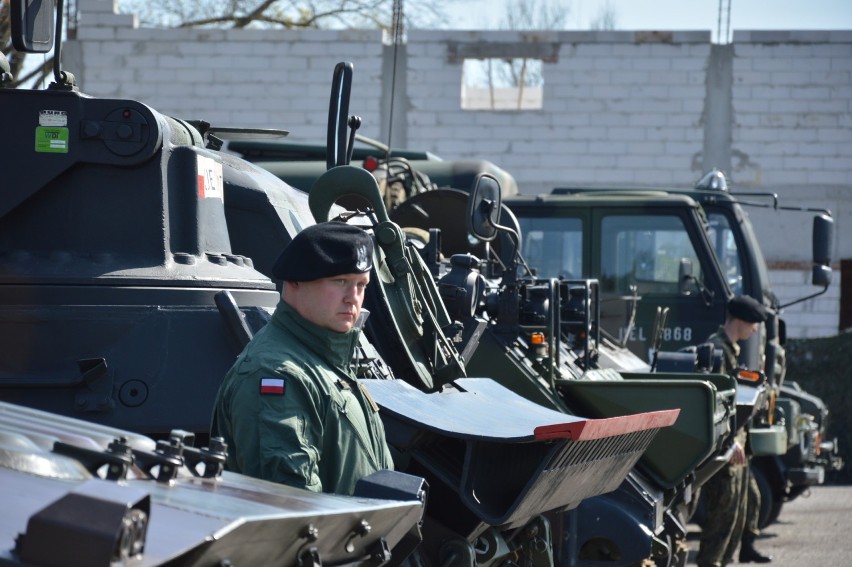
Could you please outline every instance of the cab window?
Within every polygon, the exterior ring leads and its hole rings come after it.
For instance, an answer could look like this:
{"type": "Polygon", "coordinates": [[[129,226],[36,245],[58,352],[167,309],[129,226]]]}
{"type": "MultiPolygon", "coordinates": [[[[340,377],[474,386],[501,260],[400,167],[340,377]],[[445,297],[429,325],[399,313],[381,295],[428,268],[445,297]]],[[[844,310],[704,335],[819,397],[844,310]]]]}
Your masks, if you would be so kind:
{"type": "Polygon", "coordinates": [[[650,215],[641,217],[618,215],[609,215],[601,220],[601,291],[623,294],[630,294],[634,288],[640,293],[679,294],[679,275],[682,263],[691,262],[693,277],[702,282],[701,267],[689,236],[681,219],[673,215],[650,215]]]}
{"type": "Polygon", "coordinates": [[[576,218],[541,218],[519,217],[519,221],[523,238],[522,254],[528,265],[535,270],[537,277],[548,278],[577,279],[582,277],[582,249],[583,244],[582,221],[576,218]]]}
{"type": "Polygon", "coordinates": [[[739,252],[733,230],[726,216],[720,213],[711,213],[708,215],[709,225],[708,236],[712,244],[726,279],[735,295],[743,294],[743,271],[739,252]]]}

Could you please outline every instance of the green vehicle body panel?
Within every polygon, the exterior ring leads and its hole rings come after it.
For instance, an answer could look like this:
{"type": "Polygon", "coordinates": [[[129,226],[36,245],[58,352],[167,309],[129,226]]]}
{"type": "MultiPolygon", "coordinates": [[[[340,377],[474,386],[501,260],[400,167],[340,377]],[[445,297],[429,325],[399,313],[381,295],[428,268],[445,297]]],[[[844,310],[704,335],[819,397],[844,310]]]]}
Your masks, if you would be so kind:
{"type": "Polygon", "coordinates": [[[557,379],[556,389],[561,395],[552,390],[528,358],[506,347],[494,334],[486,332],[466,368],[473,375],[487,375],[507,388],[536,403],[573,414],[607,418],[660,410],[681,409],[675,425],[661,430],[639,461],[639,468],[662,488],[670,489],[679,485],[711,456],[718,452],[731,431],[730,410],[734,403],[736,383],[729,376],[664,373],[620,373],[613,370],[591,370],[573,379],[557,379]]]}
{"type": "Polygon", "coordinates": [[[681,412],[675,425],[659,435],[640,460],[643,470],[664,488],[672,488],[719,450],[721,442],[726,439],[731,427],[726,409],[733,404],[737,386],[732,378],[722,375],[703,375],[697,380],[695,374],[663,373],[624,373],[620,374],[602,373],[591,370],[580,380],[559,381],[558,386],[576,409],[584,414],[606,417],[622,415],[639,411],[680,408],[681,412]]]}
{"type": "MultiPolygon", "coordinates": [[[[278,142],[247,140],[229,143],[228,150],[265,169],[294,187],[307,192],[316,180],[326,169],[324,145],[299,144],[287,142],[278,142]]],[[[426,175],[436,187],[468,189],[478,173],[488,173],[495,176],[500,182],[504,195],[518,195],[518,187],[514,177],[494,163],[484,160],[443,160],[431,152],[404,150],[391,150],[391,156],[406,160],[413,170],[426,175]]],[[[355,146],[351,163],[361,165],[366,157],[384,158],[384,152],[374,147],[355,146]]]]}
{"type": "Polygon", "coordinates": [[[568,407],[558,394],[549,388],[540,376],[540,371],[532,366],[530,359],[518,351],[506,348],[505,344],[493,333],[484,332],[480,340],[479,345],[466,365],[469,374],[479,376],[490,376],[502,385],[529,400],[544,406],[567,413],[571,413],[568,407]]]}

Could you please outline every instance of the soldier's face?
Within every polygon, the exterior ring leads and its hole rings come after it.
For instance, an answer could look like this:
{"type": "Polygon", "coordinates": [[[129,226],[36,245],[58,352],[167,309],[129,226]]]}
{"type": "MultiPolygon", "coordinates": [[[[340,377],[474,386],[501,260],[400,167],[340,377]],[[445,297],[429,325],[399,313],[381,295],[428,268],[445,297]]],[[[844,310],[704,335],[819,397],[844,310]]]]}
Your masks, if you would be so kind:
{"type": "Polygon", "coordinates": [[[749,322],[742,320],[738,320],[738,340],[746,340],[751,337],[752,334],[757,331],[760,323],[756,323],[749,322]]]}
{"type": "Polygon", "coordinates": [[[284,290],[284,298],[302,317],[326,329],[342,333],[350,331],[360,315],[366,287],[369,282],[369,273],[362,274],[346,274],[304,282],[286,282],[284,290]]]}

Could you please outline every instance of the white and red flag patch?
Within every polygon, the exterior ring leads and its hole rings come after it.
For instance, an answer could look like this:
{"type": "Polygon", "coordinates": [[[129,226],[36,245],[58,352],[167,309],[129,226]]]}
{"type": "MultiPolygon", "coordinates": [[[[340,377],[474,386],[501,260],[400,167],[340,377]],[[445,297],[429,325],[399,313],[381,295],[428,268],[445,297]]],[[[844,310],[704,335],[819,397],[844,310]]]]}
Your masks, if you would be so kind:
{"type": "Polygon", "coordinates": [[[269,394],[284,395],[286,390],[286,382],[284,378],[270,377],[262,377],[260,384],[260,394],[269,394]]]}

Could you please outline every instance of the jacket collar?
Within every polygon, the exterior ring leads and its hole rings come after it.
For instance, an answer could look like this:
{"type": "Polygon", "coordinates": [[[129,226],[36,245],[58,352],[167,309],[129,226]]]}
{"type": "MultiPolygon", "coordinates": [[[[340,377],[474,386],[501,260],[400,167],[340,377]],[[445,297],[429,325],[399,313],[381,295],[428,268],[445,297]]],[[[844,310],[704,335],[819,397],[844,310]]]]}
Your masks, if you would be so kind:
{"type": "Polygon", "coordinates": [[[341,333],[326,329],[315,324],[302,317],[299,313],[283,300],[279,300],[272,317],[272,323],[300,337],[304,347],[336,368],[347,371],[355,349],[359,341],[361,329],[356,327],[345,333],[341,333]]]}

